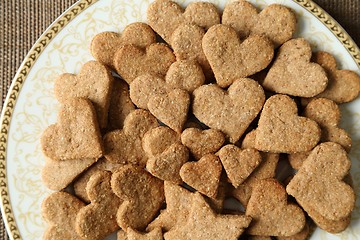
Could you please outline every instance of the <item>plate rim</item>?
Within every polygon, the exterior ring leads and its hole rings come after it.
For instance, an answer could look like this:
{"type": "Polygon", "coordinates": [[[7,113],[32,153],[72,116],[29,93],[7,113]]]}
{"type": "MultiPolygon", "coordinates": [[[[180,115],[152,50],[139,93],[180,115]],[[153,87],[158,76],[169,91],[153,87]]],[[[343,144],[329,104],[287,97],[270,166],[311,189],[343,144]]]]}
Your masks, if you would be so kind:
{"type": "MultiPolygon", "coordinates": [[[[12,210],[8,188],[7,173],[7,152],[8,134],[14,108],[23,85],[32,67],[47,46],[65,26],[75,18],[82,12],[92,5],[101,0],[80,0],[66,10],[46,29],[35,43],[26,56],[16,73],[9,88],[2,110],[0,120],[0,194],[0,206],[3,219],[8,234],[11,240],[22,239],[12,210]]],[[[356,43],[340,24],[329,14],[312,0],[289,0],[298,4],[319,20],[327,29],[331,31],[334,35],[346,49],[360,69],[360,50],[356,43]]]]}

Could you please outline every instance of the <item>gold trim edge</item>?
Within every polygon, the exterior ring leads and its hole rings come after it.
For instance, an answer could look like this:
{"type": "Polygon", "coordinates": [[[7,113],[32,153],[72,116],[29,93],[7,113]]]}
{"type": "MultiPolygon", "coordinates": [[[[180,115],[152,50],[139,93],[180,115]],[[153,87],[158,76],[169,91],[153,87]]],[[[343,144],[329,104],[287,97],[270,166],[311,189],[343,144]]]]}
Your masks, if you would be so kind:
{"type": "MultiPolygon", "coordinates": [[[[72,20],[80,13],[99,0],[80,0],[63,13],[41,36],[29,52],[15,76],[13,80],[6,98],[1,115],[0,122],[1,124],[0,129],[0,186],[1,202],[0,206],[6,228],[11,239],[22,239],[15,220],[10,202],[8,191],[8,186],[6,174],[6,149],[8,136],[8,132],[10,125],[11,118],[19,93],[30,70],[40,55],[53,38],[72,20]]],[[[327,12],[311,0],[292,0],[307,10],[319,20],[331,31],[347,50],[359,67],[360,67],[360,50],[359,48],[350,36],[337,21],[330,16],[327,12]]]]}
{"type": "Polygon", "coordinates": [[[0,120],[0,178],[0,193],[1,201],[0,205],[3,218],[10,239],[15,240],[22,239],[19,231],[16,222],[11,205],[8,187],[8,183],[6,173],[6,150],[8,138],[8,133],[12,115],[18,97],[25,80],[30,70],[40,55],[55,36],[71,21],[78,15],[98,0],[81,0],[70,7],[56,20],[52,23],[36,42],[25,58],[15,76],[10,87],[5,101],[3,107],[0,120]]]}

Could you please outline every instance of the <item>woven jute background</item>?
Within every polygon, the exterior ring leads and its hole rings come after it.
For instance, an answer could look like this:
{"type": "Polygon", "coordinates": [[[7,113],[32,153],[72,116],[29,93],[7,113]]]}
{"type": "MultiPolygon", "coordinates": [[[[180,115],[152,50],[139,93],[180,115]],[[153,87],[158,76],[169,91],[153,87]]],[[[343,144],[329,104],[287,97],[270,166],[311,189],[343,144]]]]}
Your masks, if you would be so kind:
{"type": "MultiPolygon", "coordinates": [[[[0,0],[0,90],[3,104],[7,91],[16,72],[25,56],[35,42],[44,30],[63,12],[69,7],[77,1],[75,0],[55,0],[51,1],[47,0],[0,0]]],[[[339,22],[352,37],[359,46],[360,44],[360,0],[314,0],[339,22]]],[[[8,239],[2,221],[0,221],[0,239],[8,239]]],[[[2,109],[2,103],[0,109],[2,109]]]]}

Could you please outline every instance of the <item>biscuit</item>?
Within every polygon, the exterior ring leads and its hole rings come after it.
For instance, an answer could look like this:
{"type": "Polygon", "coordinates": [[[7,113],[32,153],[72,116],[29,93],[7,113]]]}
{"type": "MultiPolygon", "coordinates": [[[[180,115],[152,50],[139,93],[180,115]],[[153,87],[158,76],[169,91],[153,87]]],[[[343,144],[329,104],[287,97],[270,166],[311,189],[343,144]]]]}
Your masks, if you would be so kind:
{"type": "Polygon", "coordinates": [[[75,223],[75,227],[76,231],[82,238],[92,240],[99,239],[103,239],[110,234],[118,229],[119,227],[116,221],[116,211],[122,202],[123,201],[114,194],[110,186],[111,172],[101,171],[92,175],[86,186],[86,190],[91,203],[80,210],[77,215],[75,223]]]}
{"type": "Polygon", "coordinates": [[[260,111],[264,103],[265,99],[264,91],[260,85],[252,79],[240,78],[235,81],[226,91],[222,89],[216,84],[204,85],[200,87],[193,92],[193,101],[192,110],[195,117],[208,126],[213,129],[219,130],[226,134],[227,137],[232,144],[238,141],[241,136],[260,111]]]}
{"type": "Polygon", "coordinates": [[[160,95],[156,95],[150,98],[148,104],[149,111],[160,121],[174,130],[179,133],[181,133],[185,123],[187,120],[188,113],[190,105],[190,96],[188,92],[184,90],[180,89],[176,89],[164,94],[160,95]]]}
{"type": "Polygon", "coordinates": [[[186,146],[194,157],[198,160],[203,156],[207,154],[214,153],[220,149],[225,142],[225,138],[222,132],[218,130],[212,129],[203,130],[196,128],[188,128],[183,131],[181,135],[181,139],[182,143],[186,146]]]}
{"type": "Polygon", "coordinates": [[[190,162],[186,163],[181,167],[180,171],[180,175],[183,181],[203,194],[211,198],[216,198],[222,170],[222,166],[220,161],[218,157],[212,154],[208,154],[204,156],[197,162],[190,162]]]}
{"type": "Polygon", "coordinates": [[[241,39],[248,38],[251,34],[263,35],[269,38],[273,42],[276,47],[291,39],[296,29],[296,17],[292,10],[284,6],[277,4],[271,4],[259,13],[258,13],[256,8],[249,2],[242,0],[237,0],[226,5],[223,12],[222,19],[222,24],[228,25],[236,30],[241,39]]]}
{"type": "Polygon", "coordinates": [[[308,239],[310,234],[310,230],[309,223],[307,222],[302,230],[298,233],[294,235],[286,237],[280,237],[282,236],[277,237],[277,240],[306,240],[308,239]]]}
{"type": "Polygon", "coordinates": [[[137,46],[141,48],[145,48],[151,44],[156,42],[156,36],[151,27],[144,23],[138,22],[127,25],[121,34],[114,32],[102,32],[98,34],[93,38],[91,43],[90,50],[95,59],[105,65],[112,67],[114,66],[113,62],[114,56],[117,50],[122,46],[127,44],[131,44],[137,46]]]}
{"type": "Polygon", "coordinates": [[[256,132],[256,139],[255,148],[261,151],[280,153],[292,153],[308,151],[315,147],[320,140],[321,130],[315,121],[304,117],[299,117],[297,114],[298,110],[295,102],[289,96],[277,94],[271,97],[265,102],[263,109],[261,113],[256,132]]]}
{"type": "Polygon", "coordinates": [[[173,89],[177,88],[185,90],[191,93],[197,88],[204,84],[205,78],[203,71],[201,67],[197,62],[189,60],[180,60],[177,57],[177,61],[172,64],[169,69],[165,77],[166,84],[173,89]]]}
{"type": "Polygon", "coordinates": [[[43,132],[40,140],[43,153],[47,157],[53,160],[73,160],[78,159],[93,158],[97,159],[101,157],[103,153],[102,141],[94,107],[89,100],[80,98],[72,98],[63,103],[58,115],[58,123],[51,125],[43,132]]]}
{"type": "Polygon", "coordinates": [[[252,35],[243,41],[240,41],[235,30],[228,26],[219,24],[212,27],[205,33],[202,42],[203,51],[214,73],[216,81],[219,86],[224,88],[229,86],[237,79],[247,77],[261,71],[269,65],[274,55],[273,45],[268,39],[258,35],[252,35]]]}
{"type": "Polygon", "coordinates": [[[289,40],[280,47],[275,60],[262,84],[265,89],[273,92],[302,97],[312,97],[317,95],[326,89],[328,82],[328,78],[324,69],[319,64],[310,62],[312,53],[310,44],[303,38],[289,40]]]}
{"type": "Polygon", "coordinates": [[[256,168],[261,162],[262,158],[260,154],[257,150],[253,149],[246,149],[242,150],[234,145],[228,144],[220,149],[217,154],[221,162],[230,181],[235,188],[242,184],[256,168]]]}
{"type": "Polygon", "coordinates": [[[162,206],[164,199],[163,181],[159,180],[143,169],[137,166],[131,165],[125,165],[114,172],[111,179],[111,186],[114,193],[124,201],[117,211],[117,216],[116,218],[119,225],[122,229],[126,229],[130,227],[134,229],[142,231],[153,219],[162,206]]]}
{"type": "Polygon", "coordinates": [[[115,79],[114,83],[113,84],[113,89],[110,102],[108,117],[108,129],[111,130],[117,129],[121,129],[123,128],[125,119],[129,113],[135,109],[135,107],[130,98],[129,90],[129,86],[123,80],[119,79],[115,79]]]}
{"type": "Polygon", "coordinates": [[[41,207],[43,217],[49,224],[49,226],[46,230],[43,236],[42,240],[64,240],[62,239],[75,240],[82,239],[76,232],[74,227],[77,214],[81,208],[82,208],[86,205],[75,197],[65,192],[55,192],[50,195],[43,200],[41,207]]]}
{"type": "Polygon", "coordinates": [[[72,98],[88,98],[92,102],[97,114],[98,122],[101,128],[105,128],[107,124],[108,112],[110,101],[110,97],[112,93],[113,78],[109,69],[101,63],[94,61],[89,61],[82,66],[80,73],[76,75],[67,73],[61,75],[55,80],[54,89],[56,99],[61,103],[64,103],[72,98]]]}
{"type": "Polygon", "coordinates": [[[161,126],[151,129],[147,132],[145,134],[142,140],[142,145],[144,150],[148,155],[149,157],[158,155],[162,153],[168,148],[172,145],[176,143],[181,143],[180,136],[180,135],[173,130],[168,127],[164,126],[161,126]]]}
{"type": "Polygon", "coordinates": [[[59,161],[53,160],[49,158],[45,158],[45,164],[41,172],[42,181],[47,188],[58,191],[65,189],[72,181],[97,161],[98,160],[93,158],[85,159],[77,159],[69,161],[59,161]]]}
{"type": "Polygon", "coordinates": [[[355,202],[355,197],[354,190],[342,180],[348,173],[351,163],[346,152],[339,144],[329,142],[323,143],[314,148],[298,172],[286,187],[288,194],[292,195],[302,207],[311,217],[312,212],[318,213],[320,215],[329,220],[340,220],[348,216],[353,210],[355,202]]]}
{"type": "Polygon", "coordinates": [[[148,225],[146,230],[150,231],[158,227],[162,228],[164,232],[167,232],[175,226],[183,224],[186,220],[188,216],[190,211],[190,207],[193,201],[194,194],[186,189],[176,184],[166,181],[164,183],[164,190],[166,202],[166,208],[160,212],[160,215],[153,221],[148,225]]]}
{"type": "Polygon", "coordinates": [[[197,2],[191,3],[187,6],[185,10],[178,4],[172,1],[166,0],[157,0],[152,3],[149,7],[147,11],[147,20],[149,24],[167,43],[171,43],[170,39],[173,33],[178,27],[181,23],[189,23],[197,25],[202,28],[206,30],[212,26],[220,23],[220,15],[215,5],[207,2],[197,2]]]}
{"type": "Polygon", "coordinates": [[[142,147],[142,139],[146,132],[153,128],[158,127],[159,125],[155,117],[151,115],[147,110],[138,109],[131,112],[126,118],[124,124],[124,128],[121,130],[116,130],[109,132],[104,136],[105,158],[111,162],[124,164],[129,163],[138,165],[144,167],[148,158],[144,151],[142,147]]]}
{"type": "Polygon", "coordinates": [[[163,240],[163,236],[161,228],[156,228],[151,231],[147,233],[143,233],[128,227],[127,232],[126,232],[122,230],[119,230],[117,234],[117,240],[163,240]]]}
{"type": "Polygon", "coordinates": [[[266,179],[258,182],[255,186],[246,209],[246,215],[252,217],[252,222],[246,232],[251,235],[270,236],[291,236],[300,232],[305,227],[305,217],[301,208],[295,204],[287,202],[287,195],[284,187],[275,179],[266,179]]]}
{"type": "Polygon", "coordinates": [[[176,239],[180,240],[191,239],[222,240],[229,239],[237,239],[243,232],[245,228],[249,226],[251,219],[249,216],[239,215],[222,215],[214,213],[206,202],[204,198],[198,192],[194,194],[193,201],[191,205],[190,213],[185,223],[177,225],[169,231],[164,234],[164,239],[176,239]]]}
{"type": "Polygon", "coordinates": [[[175,30],[171,36],[170,41],[173,50],[175,55],[178,60],[191,60],[196,61],[200,64],[205,75],[208,80],[213,79],[213,73],[211,69],[210,65],[203,51],[202,46],[202,40],[205,34],[205,30],[200,27],[196,25],[187,23],[183,23],[175,30]]]}
{"type": "MultiPolygon", "coordinates": [[[[343,103],[350,102],[358,97],[360,92],[360,76],[356,72],[348,70],[338,70],[337,68],[336,59],[329,53],[320,51],[313,54],[312,61],[318,64],[324,68],[327,74],[328,78],[328,84],[326,90],[314,97],[319,98],[326,98],[332,100],[338,104],[343,103]]],[[[307,103],[310,99],[302,99],[302,104],[307,103]]]]}
{"type": "Polygon", "coordinates": [[[166,44],[160,43],[153,43],[145,49],[139,48],[133,45],[125,45],[120,48],[115,54],[114,59],[114,65],[115,69],[120,76],[129,84],[137,77],[142,75],[147,74],[163,77],[165,76],[171,64],[176,60],[174,55],[172,51],[166,44]]]}

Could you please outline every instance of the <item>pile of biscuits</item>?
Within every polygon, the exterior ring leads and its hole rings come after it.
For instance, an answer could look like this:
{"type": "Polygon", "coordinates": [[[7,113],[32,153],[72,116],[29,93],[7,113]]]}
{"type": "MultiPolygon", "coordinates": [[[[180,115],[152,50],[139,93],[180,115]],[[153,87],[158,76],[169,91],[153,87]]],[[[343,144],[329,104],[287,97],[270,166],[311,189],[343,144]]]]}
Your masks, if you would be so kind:
{"type": "Polygon", "coordinates": [[[254,6],[243,0],[237,0],[226,5],[222,13],[212,4],[205,2],[190,3],[185,9],[170,0],[157,0],[149,6],[147,13],[148,23],[133,23],[127,26],[122,33],[104,32],[94,36],[91,45],[91,52],[96,60],[85,63],[77,75],[65,73],[55,80],[55,97],[61,104],[57,122],[46,129],[41,138],[41,144],[46,160],[42,173],[44,184],[55,191],[42,202],[43,217],[49,224],[43,239],[103,239],[117,230],[117,239],[177,239],[267,239],[305,239],[309,237],[312,223],[331,233],[339,233],[348,227],[355,202],[355,195],[349,173],[351,163],[348,156],[351,146],[351,137],[339,127],[340,115],[338,104],[353,101],[360,93],[360,77],[352,71],[337,69],[335,58],[327,52],[312,53],[311,45],[303,38],[293,39],[297,20],[292,10],[277,4],[270,5],[259,13],[254,6]],[[286,177],[280,179],[276,173],[287,172],[286,177]]]}

